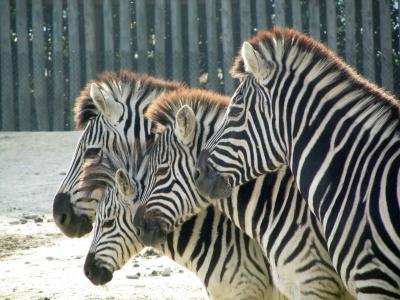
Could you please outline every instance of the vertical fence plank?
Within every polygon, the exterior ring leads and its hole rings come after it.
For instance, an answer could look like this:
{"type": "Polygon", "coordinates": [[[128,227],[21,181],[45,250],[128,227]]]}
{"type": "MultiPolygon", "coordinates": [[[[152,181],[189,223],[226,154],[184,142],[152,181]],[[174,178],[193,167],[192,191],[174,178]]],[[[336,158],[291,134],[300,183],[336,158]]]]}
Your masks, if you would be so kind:
{"type": "Polygon", "coordinates": [[[52,55],[53,71],[53,130],[59,131],[64,130],[65,121],[64,118],[65,101],[64,82],[63,59],[63,6],[62,8],[63,2],[62,0],[53,0],[53,6],[52,11],[53,13],[52,18],[52,22],[53,28],[52,35],[53,57],[52,55]]]}
{"type": "Polygon", "coordinates": [[[68,10],[68,29],[69,51],[69,95],[70,103],[69,108],[70,124],[70,128],[74,127],[73,126],[73,112],[72,108],[74,103],[74,99],[78,96],[81,88],[80,52],[79,32],[78,13],[78,9],[77,0],[67,0],[68,10]]]}
{"type": "Polygon", "coordinates": [[[362,26],[363,30],[362,34],[363,48],[362,46],[363,52],[363,73],[366,78],[372,81],[375,81],[375,52],[373,30],[373,19],[372,4],[372,0],[364,0],[361,2],[362,12],[362,26]]]}
{"type": "Polygon", "coordinates": [[[217,72],[218,64],[218,46],[217,42],[216,21],[216,0],[207,0],[206,3],[206,13],[207,35],[208,69],[208,73],[207,88],[218,92],[220,86],[217,72]]]}
{"type": "Polygon", "coordinates": [[[291,1],[292,11],[292,21],[293,27],[297,30],[302,31],[302,21],[301,6],[301,2],[298,0],[293,0],[291,1]]]}
{"type": "Polygon", "coordinates": [[[115,70],[114,61],[114,32],[113,28],[112,5],[112,0],[105,0],[101,3],[103,3],[103,15],[104,25],[103,29],[104,33],[104,42],[105,70],[115,70]]]}
{"type": "Polygon", "coordinates": [[[355,17],[355,0],[346,0],[345,3],[345,38],[346,36],[345,45],[345,56],[347,63],[355,67],[356,65],[356,53],[355,49],[356,41],[356,34],[355,30],[356,26],[355,17]]]}
{"type": "Polygon", "coordinates": [[[245,41],[246,40],[250,37],[252,33],[251,30],[251,5],[250,7],[251,2],[249,1],[240,1],[240,33],[241,41],[245,41]]]}
{"type": "Polygon", "coordinates": [[[165,13],[166,5],[166,0],[156,0],[155,5],[155,19],[156,21],[154,25],[155,27],[155,73],[157,77],[166,78],[166,68],[165,63],[166,65],[165,57],[166,57],[165,53],[166,49],[165,47],[166,25],[165,13]]]}
{"type": "Polygon", "coordinates": [[[326,4],[327,26],[327,39],[328,47],[337,54],[337,18],[336,5],[336,1],[334,0],[326,0],[326,4]]]}
{"type": "Polygon", "coordinates": [[[132,69],[132,56],[131,45],[130,16],[130,0],[119,1],[119,21],[120,27],[119,25],[120,39],[120,69],[132,69]]]}
{"type": "Polygon", "coordinates": [[[83,3],[84,18],[85,50],[86,76],[86,82],[94,78],[97,71],[96,64],[96,35],[95,12],[95,5],[94,0],[84,0],[83,3]]]}
{"type": "Polygon", "coordinates": [[[148,72],[148,46],[147,25],[146,0],[136,0],[136,15],[137,37],[138,71],[144,73],[148,72]]]}
{"type": "Polygon", "coordinates": [[[18,67],[18,120],[19,130],[23,131],[27,131],[31,129],[31,98],[30,89],[29,66],[28,38],[27,15],[27,4],[26,0],[16,0],[16,19],[17,41],[18,67]]]}
{"type": "Polygon", "coordinates": [[[224,88],[225,94],[232,94],[235,88],[233,78],[230,76],[229,71],[233,63],[233,41],[232,18],[232,10],[231,1],[222,1],[221,4],[222,42],[223,52],[224,84],[224,88]]]}
{"type": "Polygon", "coordinates": [[[276,0],[274,1],[275,5],[275,24],[276,26],[280,26],[281,28],[285,27],[286,23],[285,17],[286,11],[286,1],[284,0],[276,0]]]}
{"type": "Polygon", "coordinates": [[[45,65],[46,53],[44,45],[43,27],[44,23],[43,18],[43,11],[42,0],[32,1],[32,19],[33,41],[33,75],[34,95],[38,128],[41,131],[46,131],[50,129],[49,122],[47,91],[47,81],[45,75],[45,65]]]}
{"type": "Polygon", "coordinates": [[[2,122],[2,130],[15,130],[14,100],[13,83],[13,72],[12,61],[13,63],[11,48],[10,12],[9,0],[4,0],[0,2],[0,48],[1,70],[1,100],[2,122]]]}
{"type": "Polygon", "coordinates": [[[309,27],[310,35],[316,39],[316,40],[320,40],[321,39],[320,30],[320,5],[319,0],[309,0],[309,7],[308,7],[310,15],[310,20],[309,27]]]}
{"type": "Polygon", "coordinates": [[[181,15],[180,0],[171,0],[171,21],[172,43],[172,56],[173,74],[173,78],[176,80],[183,81],[183,65],[182,34],[182,24],[181,15]]]}
{"type": "Polygon", "coordinates": [[[379,0],[380,18],[380,37],[381,59],[381,70],[382,86],[390,91],[394,91],[393,82],[393,69],[392,46],[392,26],[390,10],[391,8],[391,2],[388,0],[379,0]]]}
{"type": "Polygon", "coordinates": [[[190,87],[197,87],[199,84],[199,44],[198,11],[198,6],[197,0],[188,1],[188,29],[189,59],[189,65],[190,87]]]}
{"type": "MultiPolygon", "coordinates": [[[[267,18],[267,8],[266,1],[264,0],[257,0],[256,3],[256,11],[257,29],[258,31],[262,30],[266,30],[268,29],[267,18]]],[[[223,2],[222,0],[222,6],[224,1],[223,2]]],[[[230,2],[229,5],[231,5],[230,2]]]]}

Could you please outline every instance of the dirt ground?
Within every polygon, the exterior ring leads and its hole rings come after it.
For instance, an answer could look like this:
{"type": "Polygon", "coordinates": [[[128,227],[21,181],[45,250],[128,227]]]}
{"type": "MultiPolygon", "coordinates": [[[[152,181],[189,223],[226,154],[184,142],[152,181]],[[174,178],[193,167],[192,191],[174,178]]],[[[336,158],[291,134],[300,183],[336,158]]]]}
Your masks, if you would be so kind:
{"type": "Polygon", "coordinates": [[[199,279],[193,274],[180,267],[171,260],[146,250],[127,264],[122,270],[115,272],[113,280],[104,287],[93,286],[83,273],[83,265],[91,240],[91,236],[80,239],[68,239],[61,234],[53,222],[51,215],[53,197],[67,169],[80,134],[79,132],[44,132],[12,133],[2,132],[0,136],[0,299],[176,299],[207,299],[207,295],[199,279]]]}

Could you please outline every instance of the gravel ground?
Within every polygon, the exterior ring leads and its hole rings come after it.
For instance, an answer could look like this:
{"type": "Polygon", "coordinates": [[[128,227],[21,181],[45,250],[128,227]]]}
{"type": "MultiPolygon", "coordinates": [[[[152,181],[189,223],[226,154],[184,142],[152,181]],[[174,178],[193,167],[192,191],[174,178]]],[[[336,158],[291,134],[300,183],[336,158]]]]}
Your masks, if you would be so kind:
{"type": "Polygon", "coordinates": [[[176,299],[207,299],[207,294],[198,278],[193,274],[180,267],[171,260],[146,249],[126,265],[122,270],[115,272],[113,280],[104,287],[93,286],[83,273],[83,265],[91,240],[91,236],[79,239],[68,239],[61,234],[53,222],[51,215],[53,197],[67,169],[80,134],[79,132],[34,132],[20,133],[2,132],[0,136],[0,299],[176,299]]]}

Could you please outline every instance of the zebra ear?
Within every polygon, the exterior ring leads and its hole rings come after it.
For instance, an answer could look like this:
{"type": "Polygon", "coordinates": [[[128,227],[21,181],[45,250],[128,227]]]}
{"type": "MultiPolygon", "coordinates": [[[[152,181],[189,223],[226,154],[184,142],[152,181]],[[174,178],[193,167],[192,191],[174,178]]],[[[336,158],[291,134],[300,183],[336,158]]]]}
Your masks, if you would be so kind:
{"type": "Polygon", "coordinates": [[[262,76],[263,69],[262,67],[264,64],[263,60],[260,54],[249,42],[245,41],[242,46],[241,50],[241,54],[243,59],[244,64],[245,72],[250,73],[255,77],[258,79],[263,77],[262,76]]]}
{"type": "Polygon", "coordinates": [[[119,119],[122,113],[122,109],[118,103],[115,100],[110,90],[101,89],[96,83],[92,83],[90,87],[90,96],[93,100],[94,104],[101,114],[105,116],[108,120],[115,124],[119,119]]]}
{"type": "Polygon", "coordinates": [[[131,196],[135,194],[136,190],[136,186],[132,183],[126,170],[119,168],[121,169],[118,169],[115,175],[115,179],[116,185],[120,193],[125,196],[131,196]]]}
{"type": "Polygon", "coordinates": [[[180,142],[186,145],[192,142],[194,135],[196,124],[196,117],[194,112],[190,106],[185,105],[180,108],[176,114],[175,121],[175,134],[180,142]]]}

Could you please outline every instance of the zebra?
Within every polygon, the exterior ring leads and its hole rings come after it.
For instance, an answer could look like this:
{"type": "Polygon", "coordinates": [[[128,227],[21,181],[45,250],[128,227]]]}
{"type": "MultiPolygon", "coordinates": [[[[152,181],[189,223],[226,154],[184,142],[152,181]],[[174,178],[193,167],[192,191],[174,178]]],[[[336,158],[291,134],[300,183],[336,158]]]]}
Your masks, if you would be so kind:
{"type": "Polygon", "coordinates": [[[200,154],[195,175],[197,187],[203,195],[213,198],[230,195],[234,186],[242,184],[258,176],[286,166],[290,168],[299,189],[314,214],[323,226],[325,239],[334,265],[350,293],[360,299],[400,299],[400,135],[399,102],[393,96],[364,79],[322,44],[307,36],[290,29],[276,28],[272,31],[260,33],[242,45],[241,54],[237,57],[231,73],[240,80],[240,84],[232,97],[229,109],[219,129],[200,154]]]}
{"type": "MultiPolygon", "coordinates": [[[[303,201],[289,170],[282,169],[276,173],[260,177],[240,187],[236,188],[229,199],[220,199],[213,203],[241,229],[258,242],[271,265],[272,276],[274,283],[287,298],[294,299],[351,299],[333,266],[323,238],[322,227],[303,201]]],[[[172,91],[159,97],[149,106],[146,115],[154,124],[154,130],[158,135],[154,143],[147,152],[148,170],[137,214],[135,214],[134,223],[139,230],[139,236],[146,245],[155,246],[164,241],[170,232],[185,219],[179,216],[189,216],[197,213],[209,205],[210,201],[201,196],[197,191],[192,173],[195,168],[196,159],[201,149],[218,126],[225,113],[228,104],[227,99],[213,93],[201,90],[172,91]]]]}
{"type": "Polygon", "coordinates": [[[160,80],[147,75],[122,70],[117,73],[113,72],[106,72],[97,75],[97,80],[90,81],[81,92],[75,103],[75,128],[84,129],[77,146],[68,171],[63,180],[56,194],[53,204],[53,217],[56,224],[61,231],[69,237],[80,237],[92,231],[92,224],[94,220],[97,203],[103,194],[101,189],[89,193],[79,187],[79,179],[81,175],[84,156],[93,154],[103,149],[113,150],[118,144],[126,144],[128,148],[138,140],[141,144],[141,148],[145,150],[147,144],[153,140],[154,134],[150,131],[151,125],[143,116],[145,110],[154,98],[165,92],[179,89],[185,87],[177,82],[160,80]]]}
{"type": "MultiPolygon", "coordinates": [[[[76,100],[75,109],[75,122],[78,128],[85,128],[74,155],[70,169],[63,182],[54,203],[54,218],[58,227],[69,237],[79,237],[91,231],[98,201],[103,197],[105,189],[115,181],[106,174],[102,176],[94,174],[93,181],[96,185],[85,185],[79,179],[90,180],[92,175],[88,172],[84,173],[84,161],[108,151],[116,156],[125,157],[125,153],[131,153],[140,157],[154,138],[150,124],[143,116],[145,110],[155,97],[165,92],[185,88],[180,83],[162,81],[146,75],[125,71],[117,73],[103,73],[98,76],[98,80],[89,83],[76,100]]],[[[198,245],[202,245],[206,242],[217,243],[222,239],[227,246],[232,245],[227,254],[225,269],[227,274],[236,272],[242,274],[254,272],[255,277],[249,283],[260,279],[263,267],[254,271],[249,267],[248,271],[240,269],[254,261],[258,262],[261,249],[255,250],[254,241],[249,241],[247,237],[239,231],[230,232],[226,231],[225,237],[218,236],[208,228],[204,227],[198,245]],[[229,239],[235,238],[229,245],[229,239]]],[[[219,251],[210,257],[214,260],[209,262],[207,256],[213,253],[212,248],[207,251],[200,249],[195,249],[193,253],[199,255],[199,261],[194,261],[201,271],[207,270],[206,263],[214,263],[219,251]]],[[[172,235],[180,242],[176,245],[177,257],[187,254],[178,252],[184,248],[185,237],[179,239],[179,233],[172,235]]],[[[223,219],[220,217],[214,217],[210,214],[203,215],[204,221],[223,219]]],[[[218,283],[214,279],[212,284],[218,291],[218,283]]],[[[208,274],[197,274],[207,280],[208,274]]],[[[126,168],[134,160],[126,160],[126,168]]],[[[219,288],[223,292],[224,277],[219,288]]],[[[264,279],[263,284],[267,285],[271,282],[264,279]]],[[[208,269],[212,272],[213,267],[208,265],[208,269]]],[[[265,295],[272,294],[266,290],[265,295]]],[[[274,291],[272,286],[268,291],[274,291]]],[[[183,227],[182,234],[186,233],[183,227]]]]}
{"type": "MultiPolygon", "coordinates": [[[[167,256],[182,266],[193,272],[201,279],[211,299],[286,299],[273,284],[268,263],[256,241],[244,234],[227,218],[212,205],[208,208],[184,223],[173,232],[168,235],[165,242],[156,247],[160,254],[167,256]]],[[[139,194],[142,188],[141,179],[146,166],[146,160],[135,153],[124,151],[127,155],[118,157],[113,153],[102,152],[86,157],[81,178],[80,184],[91,190],[96,189],[100,186],[104,190],[103,197],[97,206],[93,240],[84,265],[84,272],[93,284],[102,285],[112,280],[113,273],[127,263],[130,258],[138,254],[144,247],[137,235],[133,222],[133,217],[136,213],[139,194]],[[140,168],[136,167],[141,164],[140,168]]]]}

